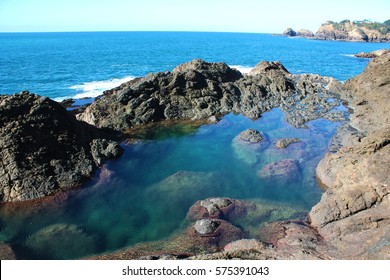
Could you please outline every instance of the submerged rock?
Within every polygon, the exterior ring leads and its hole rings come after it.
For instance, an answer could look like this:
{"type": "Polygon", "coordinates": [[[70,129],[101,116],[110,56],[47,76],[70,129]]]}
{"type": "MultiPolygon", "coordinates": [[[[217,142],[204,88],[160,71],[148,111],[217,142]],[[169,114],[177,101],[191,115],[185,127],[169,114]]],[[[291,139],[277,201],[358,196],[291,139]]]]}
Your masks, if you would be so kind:
{"type": "Polygon", "coordinates": [[[15,260],[16,258],[15,253],[10,245],[0,242],[0,260],[15,260]]]}
{"type": "Polygon", "coordinates": [[[257,174],[260,178],[273,182],[277,185],[287,185],[292,183],[296,183],[297,181],[301,180],[301,174],[298,161],[293,159],[285,159],[279,161],[270,163],[264,166],[257,174]]]}
{"type": "Polygon", "coordinates": [[[252,165],[256,164],[258,161],[262,151],[263,151],[269,146],[269,142],[266,137],[265,134],[259,131],[251,129],[247,129],[234,138],[232,142],[232,145],[234,152],[238,158],[247,164],[252,165]]]}
{"type": "Polygon", "coordinates": [[[53,194],[58,191],[78,186],[92,176],[94,172],[106,159],[119,157],[123,150],[114,140],[119,138],[114,134],[109,134],[77,120],[58,103],[46,98],[25,91],[18,94],[0,96],[0,149],[2,153],[0,165],[0,202],[21,201],[39,198],[53,194]]]}
{"type": "Polygon", "coordinates": [[[247,141],[251,143],[257,143],[261,142],[264,138],[261,132],[253,129],[247,129],[239,134],[239,139],[245,141],[247,141]]]}
{"type": "Polygon", "coordinates": [[[276,147],[280,149],[281,149],[285,148],[294,143],[298,143],[302,141],[298,138],[282,138],[284,139],[279,139],[275,144],[276,147]]]}
{"type": "Polygon", "coordinates": [[[56,259],[61,257],[65,259],[72,259],[90,254],[96,252],[97,241],[95,237],[88,234],[79,226],[71,224],[55,224],[46,227],[31,235],[26,241],[26,246],[34,251],[43,258],[52,258],[56,259]]]}

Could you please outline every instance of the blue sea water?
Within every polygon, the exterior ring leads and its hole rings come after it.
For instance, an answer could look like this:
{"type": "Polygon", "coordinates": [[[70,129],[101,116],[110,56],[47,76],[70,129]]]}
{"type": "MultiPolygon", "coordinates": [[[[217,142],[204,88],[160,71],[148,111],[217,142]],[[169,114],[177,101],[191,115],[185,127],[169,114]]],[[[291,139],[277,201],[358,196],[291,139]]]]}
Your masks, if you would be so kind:
{"type": "MultiPolygon", "coordinates": [[[[148,241],[164,240],[184,231],[190,222],[185,218],[188,210],[196,200],[219,196],[248,200],[256,204],[257,210],[246,217],[236,221],[236,225],[247,231],[250,238],[257,238],[258,226],[265,222],[294,218],[303,218],[313,205],[318,202],[322,194],[314,175],[315,167],[326,152],[331,138],[339,124],[321,119],[309,122],[306,128],[294,128],[284,120],[284,113],[278,108],[266,113],[259,120],[252,120],[240,115],[227,114],[219,123],[199,126],[192,124],[161,125],[139,131],[137,135],[140,140],[122,144],[126,152],[120,159],[108,162],[96,176],[82,187],[41,203],[21,206],[10,204],[0,206],[0,241],[10,244],[19,258],[36,259],[70,259],[108,252],[148,241]],[[291,158],[298,163],[300,175],[281,183],[258,177],[258,172],[270,163],[291,158]],[[254,151],[236,143],[235,138],[241,131],[249,128],[261,130],[265,136],[264,146],[254,151]],[[298,137],[303,141],[281,150],[274,147],[275,141],[284,137],[298,137]]],[[[222,61],[245,72],[262,60],[280,60],[291,73],[316,73],[345,80],[363,71],[369,60],[355,58],[351,54],[383,48],[389,48],[389,44],[335,42],[298,39],[261,34],[163,32],[102,32],[98,33],[54,33],[0,34],[0,92],[9,94],[26,89],[58,100],[70,97],[92,97],[126,80],[152,72],[171,70],[179,64],[199,57],[207,61],[222,61]]]]}
{"type": "Polygon", "coordinates": [[[390,48],[390,43],[358,43],[312,40],[274,36],[267,34],[180,32],[81,32],[79,33],[0,33],[0,94],[12,94],[23,90],[27,90],[59,100],[70,97],[91,97],[101,94],[103,90],[111,88],[126,80],[153,72],[171,70],[179,64],[198,58],[211,62],[223,61],[240,69],[248,70],[262,60],[272,61],[280,60],[291,73],[314,73],[334,77],[340,80],[345,80],[361,72],[367,63],[367,59],[353,58],[353,54],[364,51],[371,51],[382,48],[390,48]]]}

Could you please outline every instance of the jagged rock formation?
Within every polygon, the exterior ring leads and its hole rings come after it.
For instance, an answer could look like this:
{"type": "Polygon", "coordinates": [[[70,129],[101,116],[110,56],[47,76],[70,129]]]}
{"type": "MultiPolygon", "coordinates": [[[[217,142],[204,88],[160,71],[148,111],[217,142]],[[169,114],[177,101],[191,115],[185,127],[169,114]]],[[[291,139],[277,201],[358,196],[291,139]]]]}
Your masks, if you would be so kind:
{"type": "Polygon", "coordinates": [[[123,132],[135,126],[163,120],[189,119],[196,120],[207,119],[214,115],[221,115],[231,112],[243,114],[251,118],[259,118],[263,112],[280,106],[286,111],[288,116],[287,120],[296,126],[303,127],[304,123],[320,116],[333,118],[326,114],[337,105],[326,102],[327,98],[337,87],[338,82],[333,79],[316,75],[291,75],[280,62],[260,62],[249,74],[244,76],[236,70],[229,68],[225,63],[208,63],[197,59],[179,66],[171,72],[158,73],[134,80],[106,92],[104,96],[93,103],[81,114],[77,115],[77,118],[97,127],[115,129],[123,132]],[[298,102],[300,108],[305,108],[305,111],[295,114],[298,102]],[[323,108],[318,111],[319,105],[323,108]]]}
{"type": "Polygon", "coordinates": [[[96,169],[102,164],[105,159],[118,157],[122,151],[117,142],[113,141],[117,136],[110,135],[85,123],[78,121],[59,104],[47,98],[25,92],[19,94],[0,96],[0,198],[0,202],[21,201],[39,198],[50,195],[56,192],[78,186],[91,177],[96,169]]]}

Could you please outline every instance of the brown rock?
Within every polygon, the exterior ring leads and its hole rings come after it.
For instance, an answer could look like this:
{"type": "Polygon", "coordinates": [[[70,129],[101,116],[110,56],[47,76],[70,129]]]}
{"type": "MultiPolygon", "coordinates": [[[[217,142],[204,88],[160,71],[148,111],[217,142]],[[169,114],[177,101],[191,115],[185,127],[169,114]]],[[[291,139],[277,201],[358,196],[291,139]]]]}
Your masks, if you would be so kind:
{"type": "Polygon", "coordinates": [[[242,239],[231,242],[224,247],[224,251],[227,252],[245,251],[246,250],[256,251],[260,252],[266,250],[268,246],[264,243],[260,241],[253,239],[242,239]]]}
{"type": "Polygon", "coordinates": [[[351,258],[355,259],[370,258],[390,258],[390,253],[388,243],[390,239],[390,220],[387,215],[390,211],[390,179],[389,175],[390,165],[390,119],[388,113],[390,109],[390,54],[384,54],[370,62],[364,72],[346,83],[351,92],[345,95],[354,109],[354,113],[351,116],[351,125],[361,132],[360,141],[343,141],[344,147],[340,148],[336,153],[327,155],[319,164],[316,170],[317,178],[327,190],[317,205],[313,207],[309,214],[311,223],[325,239],[330,246],[335,248],[331,253],[338,258],[351,258]]]}
{"type": "Polygon", "coordinates": [[[281,149],[285,148],[294,143],[298,143],[302,141],[298,138],[282,138],[284,139],[279,139],[275,144],[276,147],[280,149],[281,149]]]}
{"type": "Polygon", "coordinates": [[[15,260],[16,258],[15,254],[13,250],[10,245],[3,243],[0,242],[0,260],[15,260]]]}
{"type": "Polygon", "coordinates": [[[376,51],[365,53],[367,52],[363,52],[356,54],[355,53],[355,57],[364,58],[375,58],[386,54],[390,52],[390,50],[386,49],[381,49],[376,51]]]}
{"type": "Polygon", "coordinates": [[[207,198],[209,199],[197,201],[190,209],[187,216],[189,219],[194,221],[207,218],[218,219],[224,219],[231,220],[229,219],[240,217],[246,214],[247,208],[253,208],[253,205],[249,205],[243,201],[227,198],[207,198]]]}
{"type": "Polygon", "coordinates": [[[244,237],[244,233],[238,228],[234,226],[226,221],[217,219],[203,219],[198,221],[192,226],[188,230],[188,235],[191,239],[193,243],[206,248],[206,247],[223,248],[227,244],[235,240],[240,239],[244,237]]]}

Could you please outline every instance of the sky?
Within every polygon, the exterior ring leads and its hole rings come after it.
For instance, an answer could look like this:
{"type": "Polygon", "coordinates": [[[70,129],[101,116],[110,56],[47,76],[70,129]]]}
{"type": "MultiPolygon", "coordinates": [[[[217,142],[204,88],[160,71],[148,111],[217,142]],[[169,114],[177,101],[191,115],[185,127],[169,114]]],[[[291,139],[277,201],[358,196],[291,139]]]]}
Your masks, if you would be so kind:
{"type": "Polygon", "coordinates": [[[367,19],[380,22],[390,19],[390,0],[342,0],[320,0],[270,0],[266,1],[256,0],[143,0],[0,0],[0,32],[42,32],[65,31],[211,31],[265,33],[282,33],[288,26],[296,30],[303,28],[315,32],[321,24],[328,20],[339,21],[347,19],[356,20],[362,20],[367,19]]]}

